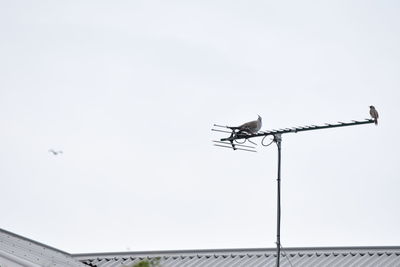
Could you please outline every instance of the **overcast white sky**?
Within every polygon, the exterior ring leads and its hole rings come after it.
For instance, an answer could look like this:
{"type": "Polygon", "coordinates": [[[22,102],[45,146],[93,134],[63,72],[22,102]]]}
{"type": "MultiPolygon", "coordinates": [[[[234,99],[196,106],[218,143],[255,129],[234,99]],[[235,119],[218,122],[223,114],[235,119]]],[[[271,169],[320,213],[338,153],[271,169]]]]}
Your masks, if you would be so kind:
{"type": "Polygon", "coordinates": [[[370,125],[284,135],[282,147],[282,226],[281,239],[283,246],[400,245],[400,166],[399,161],[400,1],[369,1],[0,1],[0,172],[1,182],[0,209],[2,213],[0,227],[72,253],[138,250],[274,247],[276,238],[276,147],[259,148],[259,153],[236,152],[212,146],[211,140],[224,137],[210,131],[213,123],[236,125],[263,116],[264,130],[313,124],[369,118],[369,105],[376,105],[381,117],[378,127],[370,125]],[[48,152],[49,148],[62,149],[64,154],[55,158],[48,152]]]}

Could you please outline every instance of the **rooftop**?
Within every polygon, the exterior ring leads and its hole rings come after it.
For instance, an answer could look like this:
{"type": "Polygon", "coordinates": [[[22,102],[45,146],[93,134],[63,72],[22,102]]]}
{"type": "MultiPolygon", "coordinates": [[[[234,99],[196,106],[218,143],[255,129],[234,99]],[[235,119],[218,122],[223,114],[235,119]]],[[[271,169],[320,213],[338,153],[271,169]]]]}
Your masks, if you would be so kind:
{"type": "MultiPolygon", "coordinates": [[[[131,266],[144,260],[158,259],[161,267],[187,267],[191,266],[202,267],[236,266],[251,267],[256,267],[275,266],[276,262],[276,254],[275,249],[252,248],[254,249],[233,249],[199,250],[163,251],[135,252],[107,253],[81,254],[74,254],[73,257],[90,266],[106,267],[114,267],[131,266]]],[[[304,266],[310,267],[319,266],[400,266],[400,247],[387,247],[319,247],[287,248],[282,251],[281,263],[281,267],[304,266]]]]}
{"type": "MultiPolygon", "coordinates": [[[[130,267],[142,261],[157,261],[160,267],[258,267],[275,266],[276,260],[276,252],[274,248],[215,249],[199,250],[148,251],[138,252],[121,252],[99,253],[71,254],[16,234],[0,229],[0,264],[11,266],[28,266],[32,267],[47,266],[84,267],[130,267]]],[[[355,266],[370,267],[381,266],[400,267],[400,246],[371,246],[369,247],[308,247],[286,248],[282,250],[281,267],[288,267],[301,266],[314,267],[335,266],[339,267],[346,266],[355,266]]]]}

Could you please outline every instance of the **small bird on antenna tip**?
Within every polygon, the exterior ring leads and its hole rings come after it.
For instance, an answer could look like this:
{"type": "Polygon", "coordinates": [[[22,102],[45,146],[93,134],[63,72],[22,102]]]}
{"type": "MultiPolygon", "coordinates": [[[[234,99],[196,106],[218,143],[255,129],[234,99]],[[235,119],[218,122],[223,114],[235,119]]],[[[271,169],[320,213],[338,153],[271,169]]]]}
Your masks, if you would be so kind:
{"type": "Polygon", "coordinates": [[[53,149],[49,149],[48,152],[52,153],[55,157],[56,156],[63,153],[63,151],[59,150],[57,151],[53,149]]]}
{"type": "Polygon", "coordinates": [[[374,106],[371,105],[370,108],[370,114],[373,119],[374,119],[375,125],[378,125],[378,121],[379,115],[377,111],[374,106]]]}

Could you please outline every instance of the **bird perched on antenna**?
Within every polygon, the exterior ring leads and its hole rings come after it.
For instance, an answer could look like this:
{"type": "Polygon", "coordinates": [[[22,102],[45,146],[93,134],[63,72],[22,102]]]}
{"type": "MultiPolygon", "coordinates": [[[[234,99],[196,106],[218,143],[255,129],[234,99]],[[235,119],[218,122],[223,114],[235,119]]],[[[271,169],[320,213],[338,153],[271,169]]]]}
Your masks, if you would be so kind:
{"type": "Polygon", "coordinates": [[[374,119],[375,125],[378,125],[378,121],[379,115],[377,111],[374,106],[371,105],[370,108],[370,114],[373,119],[374,119]]]}
{"type": "Polygon", "coordinates": [[[59,150],[57,151],[53,149],[49,149],[48,152],[52,153],[55,157],[56,156],[63,153],[63,151],[59,150]]]}
{"type": "Polygon", "coordinates": [[[247,122],[237,127],[227,127],[233,130],[239,130],[239,132],[244,132],[250,134],[255,134],[261,129],[262,125],[262,119],[258,114],[258,119],[253,121],[247,122]]]}

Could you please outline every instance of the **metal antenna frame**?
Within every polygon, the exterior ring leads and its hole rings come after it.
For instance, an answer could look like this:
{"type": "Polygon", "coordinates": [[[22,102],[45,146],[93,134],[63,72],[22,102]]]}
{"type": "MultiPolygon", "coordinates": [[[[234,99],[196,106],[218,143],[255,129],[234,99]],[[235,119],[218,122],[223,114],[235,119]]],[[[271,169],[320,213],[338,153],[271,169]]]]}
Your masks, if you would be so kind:
{"type": "Polygon", "coordinates": [[[279,267],[280,261],[280,250],[281,246],[280,239],[280,235],[281,215],[281,151],[282,135],[283,134],[279,133],[274,135],[274,140],[272,140],[276,143],[278,150],[278,161],[277,182],[277,239],[276,243],[277,247],[277,257],[276,266],[279,267]]]}
{"type": "Polygon", "coordinates": [[[214,141],[216,146],[221,146],[235,150],[244,150],[254,152],[255,147],[247,146],[243,145],[247,140],[253,144],[249,139],[257,137],[263,137],[261,144],[264,146],[269,146],[272,142],[276,143],[278,150],[278,159],[277,182],[277,239],[276,243],[277,247],[277,255],[276,266],[280,267],[280,254],[281,246],[280,237],[281,215],[281,151],[282,135],[288,133],[295,133],[305,131],[316,130],[340,127],[353,126],[365,124],[370,124],[376,122],[372,119],[366,119],[362,121],[357,121],[353,120],[349,122],[326,123],[319,126],[315,125],[280,129],[279,130],[261,131],[255,134],[250,134],[238,131],[233,127],[223,126],[214,124],[215,127],[223,127],[231,130],[231,132],[226,130],[212,129],[214,131],[228,133],[231,135],[227,138],[223,138],[218,141],[214,141]],[[265,145],[263,142],[266,136],[273,136],[273,140],[269,144],[265,145]],[[237,140],[244,140],[245,141],[236,145],[237,140]],[[239,148],[235,146],[244,146],[246,149],[239,148]],[[218,145],[222,143],[223,145],[218,145]]]}

